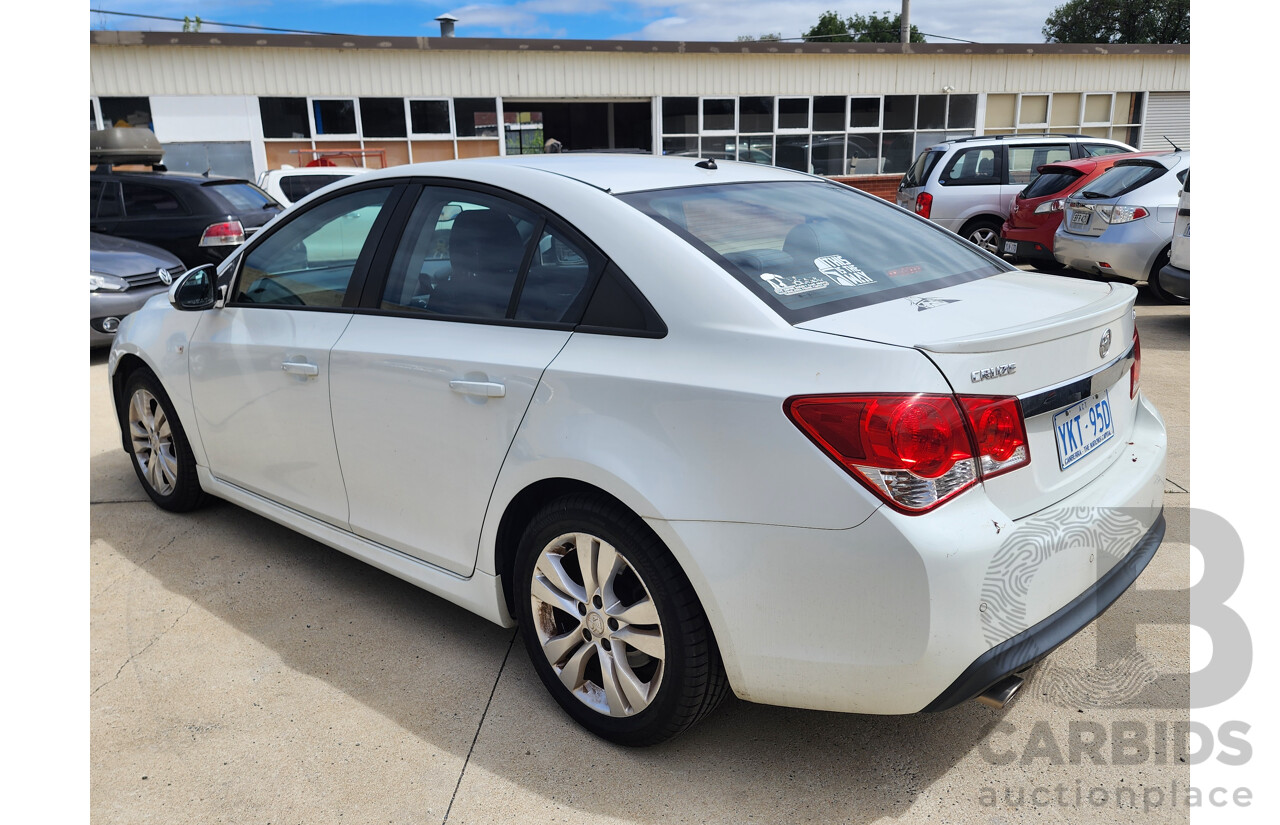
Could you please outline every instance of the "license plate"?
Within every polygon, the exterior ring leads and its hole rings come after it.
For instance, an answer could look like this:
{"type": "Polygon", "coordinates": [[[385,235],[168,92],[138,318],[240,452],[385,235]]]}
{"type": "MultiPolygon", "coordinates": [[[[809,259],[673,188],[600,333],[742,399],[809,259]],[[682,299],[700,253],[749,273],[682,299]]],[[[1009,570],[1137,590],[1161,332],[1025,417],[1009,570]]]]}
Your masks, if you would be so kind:
{"type": "Polygon", "coordinates": [[[1003,250],[1005,254],[1017,254],[1018,243],[1011,241],[1005,241],[1003,250]]]}
{"type": "Polygon", "coordinates": [[[1060,468],[1064,470],[1110,440],[1114,434],[1113,420],[1109,400],[1109,393],[1104,391],[1055,414],[1053,418],[1060,468]]]}
{"type": "Polygon", "coordinates": [[[1076,226],[1083,226],[1088,224],[1091,216],[1089,212],[1079,211],[1073,211],[1071,217],[1071,225],[1076,226]]]}

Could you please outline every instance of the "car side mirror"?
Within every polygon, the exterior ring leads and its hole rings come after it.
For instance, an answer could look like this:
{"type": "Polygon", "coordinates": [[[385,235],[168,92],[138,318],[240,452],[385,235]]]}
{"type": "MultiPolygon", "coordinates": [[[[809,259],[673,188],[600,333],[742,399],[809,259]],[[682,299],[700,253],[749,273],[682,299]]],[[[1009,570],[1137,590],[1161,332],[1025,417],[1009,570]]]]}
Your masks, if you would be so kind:
{"type": "Polygon", "coordinates": [[[174,308],[181,311],[199,311],[214,308],[219,296],[216,280],[216,267],[212,264],[206,264],[188,270],[172,283],[168,293],[169,301],[174,308]]]}

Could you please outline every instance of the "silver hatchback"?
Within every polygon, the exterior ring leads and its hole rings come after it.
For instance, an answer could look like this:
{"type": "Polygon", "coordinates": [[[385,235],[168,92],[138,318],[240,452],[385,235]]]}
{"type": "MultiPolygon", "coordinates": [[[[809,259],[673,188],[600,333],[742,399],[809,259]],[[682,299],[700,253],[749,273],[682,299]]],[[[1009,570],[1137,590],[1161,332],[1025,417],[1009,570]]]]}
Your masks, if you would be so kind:
{"type": "Polygon", "coordinates": [[[1063,220],[1054,238],[1054,256],[1063,264],[1079,271],[1118,277],[1133,281],[1150,281],[1169,260],[1173,224],[1177,214],[1179,193],[1189,174],[1190,151],[1176,151],[1163,155],[1122,160],[1066,202],[1063,220]]]}

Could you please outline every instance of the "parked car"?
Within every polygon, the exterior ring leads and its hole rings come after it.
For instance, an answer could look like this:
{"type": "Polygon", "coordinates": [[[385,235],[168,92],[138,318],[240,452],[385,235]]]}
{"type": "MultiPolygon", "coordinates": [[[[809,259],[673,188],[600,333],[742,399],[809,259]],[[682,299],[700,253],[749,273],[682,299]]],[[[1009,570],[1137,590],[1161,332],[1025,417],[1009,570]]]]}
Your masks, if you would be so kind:
{"type": "MultiPolygon", "coordinates": [[[[1172,229],[1178,209],[1178,194],[1189,173],[1190,155],[1189,151],[1176,151],[1162,155],[1117,161],[1111,169],[1066,200],[1063,220],[1055,235],[1054,254],[1061,263],[1081,271],[1122,278],[1137,282],[1144,281],[1151,287],[1161,269],[1169,263],[1172,229]]],[[[1162,301],[1166,296],[1157,285],[1150,289],[1162,301]]]]}
{"type": "Polygon", "coordinates": [[[1087,625],[1139,576],[1163,536],[1164,423],[1141,391],[1134,287],[1120,283],[1058,283],[1020,270],[927,221],[839,183],[762,165],[724,161],[711,168],[690,158],[558,154],[441,162],[379,170],[341,182],[285,213],[218,268],[198,268],[124,322],[107,364],[124,446],[146,493],[163,509],[187,511],[214,495],[259,513],[520,632],[541,682],[570,717],[610,741],[636,745],[667,740],[710,712],[729,689],[751,702],[891,715],[940,710],[977,697],[998,706],[1022,683],[1019,673],[1087,625]],[[1054,550],[1046,577],[1019,567],[1024,542],[1054,550]],[[310,242],[345,224],[344,248],[310,242]]]}
{"type": "Polygon", "coordinates": [[[1189,226],[1190,204],[1190,174],[1188,170],[1179,198],[1178,211],[1174,222],[1173,237],[1171,242],[1169,263],[1161,269],[1156,280],[1149,285],[1155,291],[1162,293],[1172,299],[1188,301],[1190,296],[1189,283],[1190,258],[1189,251],[1190,230],[1189,226]]]}
{"type": "Polygon", "coordinates": [[[336,167],[338,166],[297,168],[285,165],[282,169],[265,171],[259,175],[257,185],[276,201],[287,207],[329,184],[342,180],[352,175],[361,174],[369,170],[361,167],[336,167]]]}
{"type": "Polygon", "coordinates": [[[978,136],[945,141],[922,150],[899,183],[896,200],[899,205],[935,222],[993,253],[998,253],[1001,227],[1008,215],[1014,196],[1038,177],[1038,168],[1049,163],[1135,151],[1131,146],[1115,141],[1078,135],[1047,134],[978,136]]]}
{"type": "Polygon", "coordinates": [[[167,290],[174,279],[186,271],[183,263],[166,250],[121,238],[116,238],[90,232],[90,347],[110,345],[121,321],[155,295],[167,290]]]}
{"type": "Polygon", "coordinates": [[[1009,216],[1001,228],[1001,254],[1012,257],[1016,262],[1032,264],[1042,269],[1056,269],[1064,266],[1053,256],[1053,236],[1061,222],[1066,198],[1094,180],[1120,159],[1156,155],[1160,152],[1110,154],[1045,165],[1038,168],[1039,177],[1015,196],[1009,216]]]}
{"type": "Polygon", "coordinates": [[[92,133],[90,162],[98,167],[90,173],[91,203],[91,231],[135,240],[164,248],[190,265],[222,262],[231,251],[276,215],[283,207],[251,182],[238,178],[163,171],[158,165],[164,152],[149,130],[120,127],[92,133]],[[127,171],[115,168],[122,165],[151,167],[151,171],[127,171]]]}

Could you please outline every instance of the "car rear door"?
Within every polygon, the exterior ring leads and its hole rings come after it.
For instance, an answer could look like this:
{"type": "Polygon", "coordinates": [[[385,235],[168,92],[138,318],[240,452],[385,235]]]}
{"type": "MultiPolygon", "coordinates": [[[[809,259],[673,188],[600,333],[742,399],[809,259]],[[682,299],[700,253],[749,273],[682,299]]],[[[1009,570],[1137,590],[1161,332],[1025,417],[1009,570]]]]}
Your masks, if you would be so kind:
{"type": "Polygon", "coordinates": [[[350,321],[381,232],[403,187],[386,184],[352,189],[309,206],[245,248],[226,305],[204,314],[190,342],[191,387],[198,428],[214,477],[341,528],[347,526],[347,501],[335,444],[329,400],[332,389],[330,351],[350,321]]]}
{"type": "Polygon", "coordinates": [[[426,185],[404,218],[405,227],[397,248],[387,249],[377,268],[388,273],[382,284],[371,280],[361,309],[331,352],[331,392],[335,437],[350,504],[350,526],[355,533],[463,576],[474,570],[480,531],[492,489],[514,435],[537,390],[543,372],[568,341],[584,300],[604,264],[603,258],[573,232],[530,205],[490,191],[426,185]]]}

